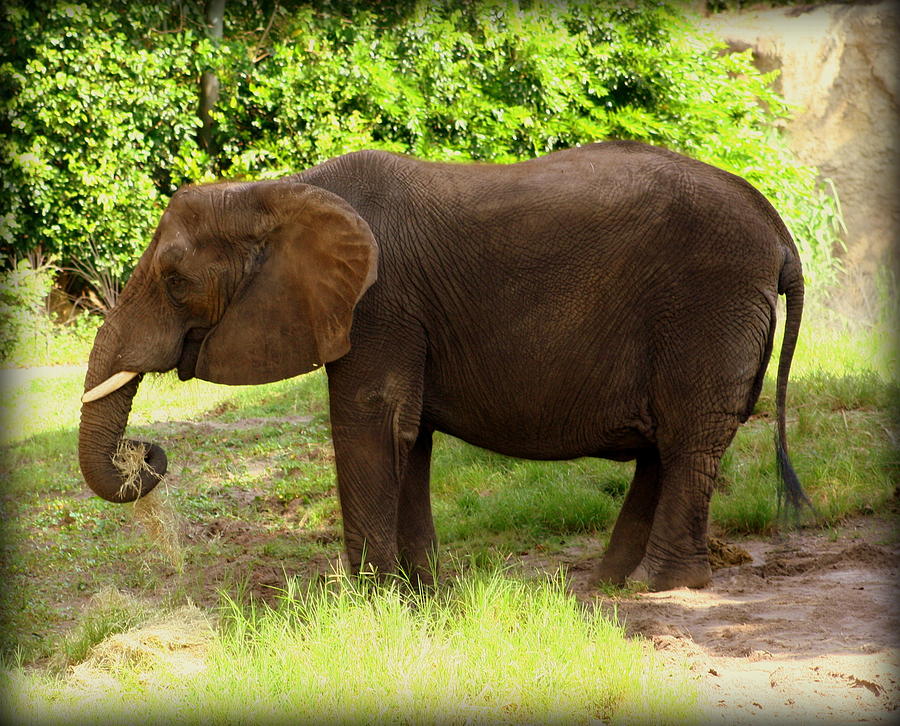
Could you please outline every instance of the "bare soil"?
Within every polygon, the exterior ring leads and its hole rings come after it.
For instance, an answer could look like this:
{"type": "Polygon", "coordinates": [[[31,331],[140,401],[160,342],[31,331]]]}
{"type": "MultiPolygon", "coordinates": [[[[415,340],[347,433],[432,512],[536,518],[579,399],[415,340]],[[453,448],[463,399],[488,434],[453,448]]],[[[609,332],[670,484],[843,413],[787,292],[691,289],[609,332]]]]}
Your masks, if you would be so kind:
{"type": "MultiPolygon", "coordinates": [[[[705,699],[704,714],[706,722],[734,724],[900,722],[900,617],[898,575],[900,552],[896,517],[858,517],[830,530],[801,529],[771,538],[749,539],[731,543],[727,551],[739,564],[715,569],[709,587],[617,596],[600,595],[589,585],[590,569],[596,554],[575,547],[563,555],[575,594],[621,620],[629,633],[642,635],[650,640],[662,658],[689,664],[700,680],[705,699]]],[[[550,559],[531,562],[538,570],[553,565],[550,559]]]]}

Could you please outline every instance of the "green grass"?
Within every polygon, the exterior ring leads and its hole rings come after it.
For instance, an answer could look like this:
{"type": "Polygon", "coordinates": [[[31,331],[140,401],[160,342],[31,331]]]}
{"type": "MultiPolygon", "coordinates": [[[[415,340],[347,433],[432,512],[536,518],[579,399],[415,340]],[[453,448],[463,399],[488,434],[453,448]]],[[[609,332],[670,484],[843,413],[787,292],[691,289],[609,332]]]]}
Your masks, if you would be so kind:
{"type": "Polygon", "coordinates": [[[72,323],[65,325],[53,322],[47,317],[31,318],[32,325],[26,325],[0,363],[1,367],[46,366],[76,364],[86,361],[91,349],[96,332],[102,323],[102,318],[96,315],[81,314],[77,316],[72,323]]]}
{"type": "MultiPolygon", "coordinates": [[[[899,362],[893,326],[885,315],[877,324],[865,325],[839,320],[815,304],[806,312],[792,368],[787,405],[787,436],[791,458],[800,479],[819,514],[818,521],[807,514],[804,521],[826,525],[857,513],[885,512],[894,495],[896,481],[900,480],[900,450],[897,445],[897,415],[900,389],[894,376],[899,362]]],[[[780,351],[782,324],[776,332],[776,343],[765,384],[751,420],[741,427],[722,461],[718,491],[711,504],[712,522],[724,532],[735,534],[769,533],[782,524],[777,515],[777,477],[774,458],[775,388],[774,376],[780,351]]]]}
{"type": "Polygon", "coordinates": [[[340,575],[321,585],[289,580],[274,607],[240,604],[227,598],[216,635],[208,644],[204,669],[186,682],[182,670],[136,657],[87,663],[102,688],[74,687],[48,677],[26,678],[21,670],[13,670],[11,719],[52,722],[77,712],[80,723],[106,723],[110,718],[150,712],[161,722],[218,724],[271,722],[346,723],[554,723],[685,723],[696,719],[698,680],[688,669],[664,664],[644,641],[625,638],[623,630],[598,611],[587,610],[567,593],[561,575],[531,584],[493,570],[454,581],[434,595],[413,595],[405,587],[348,581],[340,575]]]}
{"type": "MultiPolygon", "coordinates": [[[[600,552],[630,480],[634,464],[585,459],[567,462],[535,462],[506,458],[439,434],[435,439],[432,492],[443,576],[435,600],[406,607],[393,589],[363,597],[351,587],[318,589],[334,570],[341,551],[340,516],[335,490],[324,372],[264,386],[232,388],[195,381],[181,383],[172,375],[148,376],[136,396],[128,435],[160,442],[170,456],[165,499],[180,517],[184,562],[176,568],[134,516],[134,507],[109,505],[86,491],[74,456],[84,370],[75,367],[4,385],[0,512],[4,524],[0,645],[6,664],[30,664],[29,671],[13,668],[13,711],[32,699],[51,716],[89,698],[56,669],[81,662],[104,637],[142,622],[150,613],[174,611],[188,601],[214,614],[227,596],[242,603],[222,616],[206,657],[207,671],[181,687],[171,707],[225,721],[262,690],[274,709],[300,709],[317,693],[335,713],[346,711],[350,693],[369,706],[379,697],[412,723],[465,713],[491,719],[546,721],[566,687],[584,695],[569,699],[576,720],[590,717],[642,721],[636,714],[653,713],[663,722],[691,712],[691,695],[665,709],[669,682],[694,691],[682,675],[657,678],[652,654],[564,596],[553,573],[528,574],[518,563],[531,553],[550,561],[568,548],[600,552]],[[642,701],[604,677],[611,653],[664,690],[642,701]],[[563,647],[572,648],[572,664],[552,659],[554,679],[543,678],[534,653],[563,647]],[[114,600],[98,607],[96,595],[111,589],[123,593],[132,608],[114,600]],[[290,688],[280,670],[310,684],[308,690],[290,688]],[[329,638],[310,627],[330,621],[329,638]],[[501,576],[492,569],[503,563],[511,569],[501,576]],[[364,680],[377,663],[378,678],[364,680]]],[[[808,314],[795,361],[788,398],[788,438],[793,462],[826,527],[854,514],[886,511],[900,471],[892,409],[899,399],[893,373],[897,353],[883,344],[888,328],[837,325],[808,314]]],[[[775,356],[756,411],[726,453],[712,504],[712,527],[731,536],[770,533],[778,527],[773,441],[775,356]]],[[[165,682],[165,667],[138,662],[121,671],[113,693],[94,699],[98,706],[158,706],[159,691],[141,685],[149,668],[165,682]]]]}
{"type": "MultiPolygon", "coordinates": [[[[849,514],[882,511],[894,494],[893,483],[900,473],[900,465],[889,411],[896,388],[871,371],[840,376],[830,373],[810,373],[791,382],[788,422],[788,438],[792,460],[799,477],[824,522],[836,522],[849,514]]],[[[723,459],[719,480],[720,491],[712,500],[712,520],[724,530],[736,533],[768,532],[777,525],[777,477],[773,454],[774,386],[768,380],[754,417],[740,429],[723,459]]]]}
{"type": "Polygon", "coordinates": [[[343,718],[354,724],[383,712],[387,721],[420,723],[482,721],[494,722],[579,723],[594,718],[633,721],[681,722],[691,712],[697,697],[686,669],[677,680],[667,679],[642,642],[624,640],[624,631],[598,612],[586,612],[566,590],[562,576],[530,584],[496,572],[477,573],[455,582],[435,596],[409,598],[401,588],[379,589],[374,596],[365,585],[301,589],[292,580],[277,610],[247,611],[234,607],[228,614],[222,646],[208,675],[207,707],[224,715],[242,712],[242,705],[259,692],[276,694],[273,710],[336,722],[343,718]],[[252,673],[253,677],[237,679],[238,673],[252,673]],[[337,673],[329,664],[343,663],[337,673]],[[348,662],[347,652],[359,654],[348,662]]]}
{"type": "Polygon", "coordinates": [[[433,459],[433,492],[435,516],[439,539],[443,542],[462,544],[477,537],[508,534],[518,541],[534,544],[549,536],[591,532],[603,529],[614,520],[620,499],[630,480],[632,466],[605,461],[585,459],[567,462],[542,462],[513,459],[473,447],[447,436],[437,435],[433,459]]]}

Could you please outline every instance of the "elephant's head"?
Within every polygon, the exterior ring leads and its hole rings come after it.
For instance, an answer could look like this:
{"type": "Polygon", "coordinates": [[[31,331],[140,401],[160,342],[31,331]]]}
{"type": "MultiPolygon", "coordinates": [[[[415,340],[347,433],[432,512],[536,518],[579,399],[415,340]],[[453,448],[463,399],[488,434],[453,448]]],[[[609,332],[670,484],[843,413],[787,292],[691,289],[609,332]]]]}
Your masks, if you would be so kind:
{"type": "Polygon", "coordinates": [[[343,199],[316,187],[288,180],[210,184],[184,188],[175,194],[162,217],[152,241],[96,337],[89,361],[79,434],[79,462],[90,489],[109,501],[128,502],[150,492],[166,469],[166,456],[159,446],[137,442],[145,450],[139,485],[123,487],[124,479],[113,460],[122,438],[141,373],[176,369],[182,381],[194,377],[225,384],[259,384],[298,375],[344,355],[350,347],[349,336],[354,306],[376,277],[377,246],[368,226],[343,199]]]}

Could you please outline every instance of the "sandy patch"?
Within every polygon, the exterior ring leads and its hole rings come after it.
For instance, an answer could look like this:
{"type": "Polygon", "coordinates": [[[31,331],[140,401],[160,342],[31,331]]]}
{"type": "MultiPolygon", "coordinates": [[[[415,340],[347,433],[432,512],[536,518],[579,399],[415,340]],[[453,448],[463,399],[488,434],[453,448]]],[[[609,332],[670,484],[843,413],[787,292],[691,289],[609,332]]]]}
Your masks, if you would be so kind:
{"type": "Polygon", "coordinates": [[[753,539],[734,542],[753,559],[743,564],[714,570],[711,585],[701,590],[687,589],[612,598],[599,595],[586,585],[593,557],[574,550],[568,554],[572,588],[580,597],[618,615],[630,633],[646,636],[662,656],[689,663],[700,679],[705,697],[704,715],[710,723],[751,724],[820,722],[825,723],[895,723],[900,715],[900,596],[900,546],[895,519],[857,518],[832,531],[800,530],[769,539],[753,539]]]}

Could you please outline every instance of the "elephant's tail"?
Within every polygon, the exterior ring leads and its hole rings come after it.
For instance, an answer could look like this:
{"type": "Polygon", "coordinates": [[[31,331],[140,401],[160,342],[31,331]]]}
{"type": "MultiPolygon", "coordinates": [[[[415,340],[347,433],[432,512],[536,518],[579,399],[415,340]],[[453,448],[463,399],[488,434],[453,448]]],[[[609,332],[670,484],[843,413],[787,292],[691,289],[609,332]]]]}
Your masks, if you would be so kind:
{"type": "Polygon", "coordinates": [[[798,337],[804,302],[804,285],[801,264],[794,245],[790,244],[786,252],[786,258],[779,277],[778,293],[786,295],[786,319],[778,367],[776,386],[776,408],[777,422],[775,439],[777,463],[781,482],[779,501],[779,511],[783,501],[797,514],[806,505],[815,513],[815,509],[803,489],[789,458],[786,436],[786,398],[789,373],[798,337]]]}

